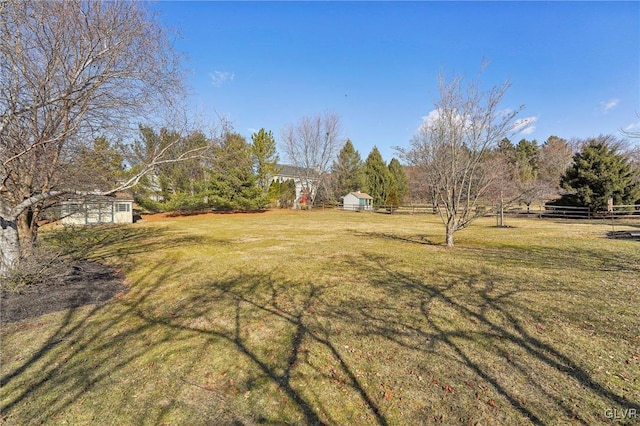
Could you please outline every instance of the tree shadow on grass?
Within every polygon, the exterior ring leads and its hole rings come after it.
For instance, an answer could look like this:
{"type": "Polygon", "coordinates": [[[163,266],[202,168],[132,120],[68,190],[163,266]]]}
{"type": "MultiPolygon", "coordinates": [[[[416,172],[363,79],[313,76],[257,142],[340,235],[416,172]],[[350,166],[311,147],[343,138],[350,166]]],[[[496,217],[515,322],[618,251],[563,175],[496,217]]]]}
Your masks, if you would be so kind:
{"type": "MultiPolygon", "coordinates": [[[[614,271],[640,272],[640,257],[636,258],[621,256],[613,250],[609,251],[581,247],[569,248],[559,248],[541,245],[505,245],[498,247],[474,247],[456,246],[457,255],[471,254],[471,256],[485,259],[489,262],[498,262],[516,264],[520,266],[540,267],[552,269],[565,269],[568,263],[583,270],[614,271]]],[[[398,234],[373,232],[354,232],[357,237],[373,238],[403,242],[410,244],[431,245],[438,245],[427,235],[407,236],[398,234]]]]}
{"type": "MultiPolygon", "coordinates": [[[[108,421],[132,424],[182,422],[192,424],[221,424],[344,423],[345,411],[362,411],[352,422],[364,424],[389,424],[394,416],[384,398],[361,375],[368,367],[349,354],[336,327],[356,327],[364,341],[383,341],[383,350],[414,354],[442,374],[458,374],[490,388],[503,408],[498,413],[515,412],[520,420],[536,424],[568,422],[584,424],[608,421],[592,413],[603,407],[640,410],[640,405],[596,378],[576,355],[536,333],[532,324],[545,320],[520,298],[528,291],[545,293],[553,290],[495,287],[490,273],[460,274],[439,282],[394,264],[393,257],[365,254],[333,259],[367,283],[345,299],[322,281],[291,279],[276,271],[257,273],[243,271],[197,281],[190,280],[190,265],[163,258],[134,283],[128,293],[106,305],[71,309],[55,318],[56,325],[47,329],[48,336],[24,360],[15,348],[3,351],[9,362],[2,365],[0,409],[8,423],[38,423],[69,419],[69,413],[86,413],[97,418],[70,418],[77,423],[108,421]],[[382,295],[375,301],[361,289],[382,295]]],[[[186,244],[190,239],[168,233],[165,240],[152,241],[146,248],[159,250],[169,244],[186,244]]],[[[443,421],[415,411],[413,406],[402,413],[410,423],[443,421]]],[[[112,247],[102,240],[104,255],[118,258],[127,247],[112,247]]],[[[479,415],[470,408],[459,422],[491,419],[491,414],[479,415]]],[[[523,253],[506,248],[502,253],[515,262],[523,253]]],[[[545,249],[531,253],[539,258],[559,254],[545,249]]],[[[487,391],[481,390],[482,404],[491,406],[487,391]]],[[[385,359],[368,359],[378,371],[385,359]]],[[[427,408],[433,393],[419,396],[427,408]]],[[[403,374],[400,366],[389,366],[393,374],[403,374]]],[[[22,324],[13,325],[12,333],[19,333],[22,324]]]]}
{"type": "Polygon", "coordinates": [[[0,289],[0,323],[8,323],[39,316],[48,313],[98,303],[104,303],[120,292],[126,291],[123,273],[129,267],[129,256],[136,254],[194,244],[228,244],[227,241],[207,237],[176,235],[170,234],[167,228],[108,226],[67,227],[44,233],[45,241],[51,251],[60,253],[53,263],[42,265],[40,273],[31,278],[31,281],[14,292],[4,288],[0,289]]]}
{"type": "MultiPolygon", "coordinates": [[[[331,412],[324,407],[322,400],[311,400],[310,395],[299,388],[313,387],[313,378],[299,370],[303,367],[316,371],[320,381],[337,380],[332,371],[326,372],[309,360],[307,347],[312,345],[321,348],[338,367],[344,385],[348,386],[367,408],[374,423],[386,425],[386,420],[377,404],[370,396],[330,337],[329,333],[320,323],[314,312],[326,287],[310,283],[293,282],[266,274],[244,274],[211,283],[196,294],[182,300],[177,310],[184,314],[159,317],[153,317],[141,311],[137,315],[145,321],[184,332],[200,334],[205,337],[219,339],[249,361],[255,368],[254,373],[269,381],[283,391],[299,410],[306,424],[335,424],[331,412]],[[276,328],[278,323],[286,337],[284,342],[273,341],[273,349],[280,355],[273,358],[273,351],[265,351],[264,341],[258,336],[251,336],[260,325],[268,321],[276,328]],[[229,321],[225,326],[211,325],[221,321],[211,317],[210,306],[212,301],[233,313],[233,322],[229,321]],[[211,318],[206,327],[191,325],[204,318],[211,318]]],[[[263,413],[256,416],[258,423],[279,423],[283,419],[269,418],[263,413]]],[[[254,376],[246,382],[247,391],[252,390],[252,383],[261,381],[254,376]]]]}
{"type": "Polygon", "coordinates": [[[605,410],[615,408],[620,412],[630,409],[640,413],[640,403],[612,390],[600,382],[580,363],[532,331],[532,324],[543,320],[517,299],[520,294],[529,290],[518,289],[494,291],[493,278],[482,273],[449,280],[448,284],[430,283],[422,276],[394,268],[387,257],[366,254],[356,260],[348,260],[348,266],[360,265],[361,273],[366,273],[384,296],[375,304],[352,301],[336,306],[333,316],[361,325],[363,335],[378,336],[400,347],[425,355],[431,364],[442,357],[449,366],[458,365],[488,385],[516,411],[531,423],[540,425],[549,423],[550,413],[560,412],[573,423],[592,424],[595,419],[606,423],[605,410]],[[572,395],[557,387],[553,380],[561,380],[566,388],[573,390],[575,399],[585,396],[581,409],[572,399],[572,395]],[[397,309],[406,300],[404,312],[397,309]],[[415,313],[422,321],[413,320],[415,313]],[[589,413],[582,411],[592,409],[589,413]]]}
{"type": "Polygon", "coordinates": [[[402,235],[391,233],[373,232],[369,232],[353,231],[354,235],[357,237],[362,237],[377,238],[389,240],[393,240],[410,243],[416,244],[427,245],[437,245],[429,235],[402,235]]]}
{"type": "Polygon", "coordinates": [[[117,225],[99,225],[95,226],[74,227],[68,226],[61,229],[53,229],[43,235],[46,242],[52,246],[58,248],[63,256],[74,259],[107,260],[112,258],[123,259],[130,255],[148,252],[191,244],[213,244],[220,245],[229,244],[229,241],[206,236],[183,235],[172,233],[170,228],[157,226],[151,227],[132,225],[127,226],[117,225]]]}
{"type": "MultiPolygon", "coordinates": [[[[188,267],[159,262],[151,273],[155,278],[152,283],[142,279],[125,295],[110,304],[77,310],[69,309],[38,349],[27,359],[3,372],[0,383],[4,389],[1,410],[7,418],[24,423],[37,423],[57,418],[95,393],[118,393],[115,389],[106,390],[117,381],[132,381],[130,389],[112,401],[103,403],[118,413],[128,413],[126,418],[115,417],[116,421],[159,424],[170,420],[177,406],[191,411],[183,421],[199,424],[291,423],[320,424],[336,424],[331,408],[325,406],[322,388],[340,382],[368,411],[369,423],[385,425],[387,421],[375,400],[369,394],[318,317],[316,312],[326,287],[309,282],[292,281],[269,274],[237,274],[212,281],[188,285],[176,296],[167,296],[167,288],[176,285],[182,275],[188,274],[188,267]],[[237,393],[265,392],[271,386],[282,392],[299,415],[249,409],[238,401],[237,393]],[[242,361],[242,380],[234,385],[214,386],[200,373],[208,360],[216,357],[242,361]],[[154,378],[167,382],[147,388],[138,376],[140,369],[152,364],[171,369],[171,374],[154,378]],[[202,405],[183,407],[190,403],[178,396],[185,392],[201,395],[202,405]],[[310,351],[323,353],[335,368],[328,369],[310,357],[310,351]],[[314,394],[312,389],[320,389],[320,394],[314,394]]],[[[277,399],[271,390],[267,397],[277,399]]]]}

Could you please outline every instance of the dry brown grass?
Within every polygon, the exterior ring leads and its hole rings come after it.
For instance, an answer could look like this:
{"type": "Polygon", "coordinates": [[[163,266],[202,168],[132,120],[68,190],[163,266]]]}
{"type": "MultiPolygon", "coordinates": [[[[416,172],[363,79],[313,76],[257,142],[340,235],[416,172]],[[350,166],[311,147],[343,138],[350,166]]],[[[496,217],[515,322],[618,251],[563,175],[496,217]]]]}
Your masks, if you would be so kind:
{"type": "MultiPolygon", "coordinates": [[[[2,332],[1,411],[6,424],[261,424],[594,424],[611,422],[608,409],[640,411],[640,291],[640,243],[604,238],[610,224],[513,219],[508,229],[494,228],[492,219],[482,220],[457,235],[456,249],[443,248],[443,231],[436,217],[353,213],[332,211],[286,212],[245,215],[213,215],[145,221],[110,239],[106,228],[101,238],[86,238],[89,257],[119,266],[125,273],[131,290],[108,304],[60,312],[6,326],[2,332]]],[[[635,422],[629,418],[615,420],[616,424],[635,422]]]]}

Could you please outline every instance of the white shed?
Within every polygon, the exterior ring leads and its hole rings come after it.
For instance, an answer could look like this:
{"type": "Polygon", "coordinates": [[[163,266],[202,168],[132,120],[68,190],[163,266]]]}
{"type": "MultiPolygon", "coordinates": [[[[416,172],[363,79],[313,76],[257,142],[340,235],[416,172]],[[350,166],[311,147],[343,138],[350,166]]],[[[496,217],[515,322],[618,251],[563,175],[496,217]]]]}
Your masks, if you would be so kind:
{"type": "Polygon", "coordinates": [[[129,196],[119,194],[119,195],[82,198],[70,198],[61,202],[62,223],[74,225],[107,224],[107,223],[118,224],[133,223],[133,199],[129,196]]]}
{"type": "Polygon", "coordinates": [[[352,192],[343,197],[343,209],[353,211],[369,211],[373,210],[373,198],[368,194],[357,191],[358,192],[352,192]]]}

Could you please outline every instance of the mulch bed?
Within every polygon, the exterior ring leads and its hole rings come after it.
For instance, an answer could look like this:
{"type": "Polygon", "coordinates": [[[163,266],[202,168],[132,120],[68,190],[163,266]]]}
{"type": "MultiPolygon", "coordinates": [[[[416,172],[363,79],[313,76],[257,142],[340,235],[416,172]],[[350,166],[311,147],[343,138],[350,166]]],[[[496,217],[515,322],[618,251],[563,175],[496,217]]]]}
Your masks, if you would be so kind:
{"type": "Polygon", "coordinates": [[[123,283],[123,277],[110,267],[96,262],[83,260],[68,265],[64,273],[49,277],[36,285],[31,286],[18,294],[4,293],[0,299],[0,323],[5,324],[39,316],[44,314],[87,305],[105,303],[119,293],[126,291],[127,287],[123,283]]]}
{"type": "Polygon", "coordinates": [[[640,231],[634,231],[611,231],[607,233],[608,238],[619,239],[629,239],[633,240],[640,241],[640,231]]]}

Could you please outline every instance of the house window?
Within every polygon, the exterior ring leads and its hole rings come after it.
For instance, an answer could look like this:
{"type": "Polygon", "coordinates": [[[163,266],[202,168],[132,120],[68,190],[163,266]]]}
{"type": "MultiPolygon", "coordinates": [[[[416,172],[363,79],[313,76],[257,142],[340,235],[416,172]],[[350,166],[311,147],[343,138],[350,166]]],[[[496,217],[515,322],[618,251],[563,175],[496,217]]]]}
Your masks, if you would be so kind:
{"type": "Polygon", "coordinates": [[[129,212],[130,210],[130,205],[127,203],[119,203],[115,205],[115,211],[118,212],[129,212]]]}
{"type": "Polygon", "coordinates": [[[82,212],[82,204],[78,203],[68,203],[64,205],[63,214],[65,214],[69,215],[82,212]]]}

